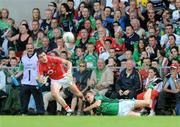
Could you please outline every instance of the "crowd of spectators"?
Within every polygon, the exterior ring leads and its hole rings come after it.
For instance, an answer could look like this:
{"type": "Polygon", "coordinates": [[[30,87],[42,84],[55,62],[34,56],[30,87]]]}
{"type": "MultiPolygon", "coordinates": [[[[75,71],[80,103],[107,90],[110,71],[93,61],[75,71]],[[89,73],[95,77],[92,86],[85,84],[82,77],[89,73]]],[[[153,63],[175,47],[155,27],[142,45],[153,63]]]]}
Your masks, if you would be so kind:
{"type": "MultiPolygon", "coordinates": [[[[39,87],[34,76],[38,59],[34,58],[37,50],[42,49],[49,55],[63,58],[72,62],[74,68],[73,73],[74,81],[80,90],[84,93],[87,89],[91,89],[97,93],[111,98],[126,99],[143,99],[143,97],[148,85],[158,77],[163,81],[153,90],[151,111],[150,115],[180,115],[180,71],[179,67],[180,57],[180,0],[73,0],[68,0],[63,3],[57,1],[49,3],[44,11],[36,7],[28,11],[32,11],[31,21],[28,22],[26,19],[22,19],[21,22],[17,22],[9,16],[11,12],[6,8],[0,8],[0,114],[64,114],[61,105],[55,103],[50,91],[50,80],[46,85],[39,87]],[[67,43],[63,39],[64,32],[72,32],[76,39],[67,43]],[[40,18],[42,14],[46,15],[44,19],[40,18]],[[78,9],[74,6],[78,4],[78,9]]],[[[60,93],[69,103],[77,115],[82,115],[83,101],[79,98],[73,96],[68,89],[62,89],[60,93]]]]}

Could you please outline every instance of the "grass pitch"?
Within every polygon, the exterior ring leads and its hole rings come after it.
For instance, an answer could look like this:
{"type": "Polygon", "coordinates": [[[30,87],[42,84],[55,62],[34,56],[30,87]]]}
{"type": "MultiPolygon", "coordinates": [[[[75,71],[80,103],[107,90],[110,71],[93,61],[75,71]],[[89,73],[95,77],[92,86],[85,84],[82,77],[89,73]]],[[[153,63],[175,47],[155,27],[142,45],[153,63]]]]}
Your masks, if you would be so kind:
{"type": "Polygon", "coordinates": [[[176,116],[164,116],[146,117],[124,117],[108,116],[110,117],[104,116],[0,116],[0,127],[180,127],[180,117],[176,116]]]}

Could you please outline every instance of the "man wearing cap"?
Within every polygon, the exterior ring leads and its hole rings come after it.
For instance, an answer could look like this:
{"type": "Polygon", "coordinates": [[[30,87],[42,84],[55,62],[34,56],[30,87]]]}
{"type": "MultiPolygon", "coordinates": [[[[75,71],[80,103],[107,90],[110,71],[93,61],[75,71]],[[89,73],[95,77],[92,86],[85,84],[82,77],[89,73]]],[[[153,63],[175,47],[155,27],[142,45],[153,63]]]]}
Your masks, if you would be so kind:
{"type": "MultiPolygon", "coordinates": [[[[170,70],[170,76],[168,76],[166,81],[162,92],[160,92],[157,105],[157,111],[159,111],[158,114],[163,115],[169,115],[173,113],[172,111],[175,109],[176,99],[177,95],[179,95],[180,91],[180,79],[178,74],[178,70],[179,66],[177,63],[173,63],[172,65],[171,63],[170,70]]],[[[179,96],[179,100],[180,102],[180,98],[179,96]]],[[[177,100],[178,102],[178,97],[177,100]]]]}

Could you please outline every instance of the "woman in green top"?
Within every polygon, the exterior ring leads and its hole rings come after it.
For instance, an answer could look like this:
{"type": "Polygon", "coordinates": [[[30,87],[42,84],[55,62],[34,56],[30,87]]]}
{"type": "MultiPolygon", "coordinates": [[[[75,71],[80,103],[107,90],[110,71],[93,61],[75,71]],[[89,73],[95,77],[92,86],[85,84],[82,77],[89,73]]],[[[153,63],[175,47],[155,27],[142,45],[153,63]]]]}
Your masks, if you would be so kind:
{"type": "Polygon", "coordinates": [[[96,113],[104,115],[110,115],[127,116],[137,116],[144,115],[138,112],[134,112],[133,109],[137,108],[141,108],[148,107],[150,104],[151,98],[150,100],[151,94],[151,92],[155,85],[151,84],[144,97],[144,100],[140,100],[128,99],[125,100],[111,99],[101,95],[95,95],[93,91],[87,91],[85,95],[85,99],[90,103],[90,106],[87,107],[82,111],[87,112],[93,110],[91,109],[96,109],[96,113]]]}

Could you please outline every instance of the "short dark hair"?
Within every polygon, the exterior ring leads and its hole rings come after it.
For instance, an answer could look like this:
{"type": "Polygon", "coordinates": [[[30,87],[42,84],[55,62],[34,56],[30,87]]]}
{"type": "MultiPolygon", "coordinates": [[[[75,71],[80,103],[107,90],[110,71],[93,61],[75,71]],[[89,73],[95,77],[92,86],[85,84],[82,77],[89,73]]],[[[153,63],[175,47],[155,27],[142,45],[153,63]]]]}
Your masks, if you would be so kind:
{"type": "Polygon", "coordinates": [[[159,50],[160,55],[164,57],[165,57],[166,53],[164,50],[159,50]]]}
{"type": "Polygon", "coordinates": [[[40,54],[41,55],[43,53],[47,54],[46,53],[43,49],[38,49],[36,52],[38,59],[40,54]]]}
{"type": "Polygon", "coordinates": [[[169,24],[166,25],[165,27],[171,26],[169,27],[173,28],[173,25],[169,23],[169,24]]]}
{"type": "Polygon", "coordinates": [[[112,12],[112,8],[110,6],[106,6],[104,9],[105,12],[105,9],[110,9],[111,13],[112,12]]]}
{"type": "Polygon", "coordinates": [[[169,37],[172,36],[175,40],[176,42],[176,36],[174,34],[170,34],[169,37]]]}
{"type": "Polygon", "coordinates": [[[178,47],[177,46],[173,46],[170,50],[175,49],[178,53],[178,47]]]}
{"type": "Polygon", "coordinates": [[[15,57],[11,57],[13,58],[10,58],[10,60],[14,60],[18,61],[19,60],[15,57]]]}

